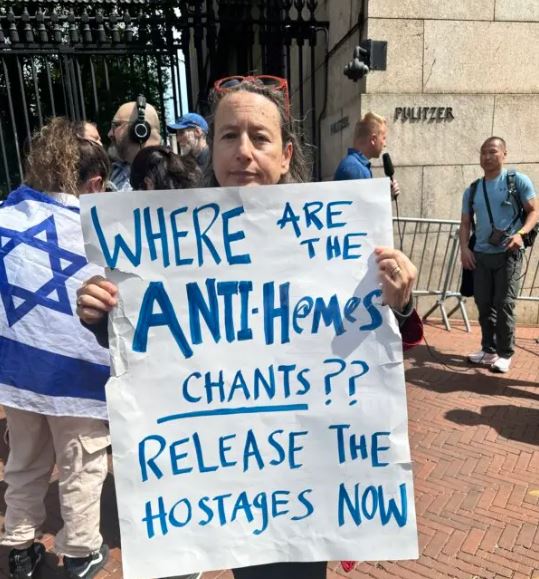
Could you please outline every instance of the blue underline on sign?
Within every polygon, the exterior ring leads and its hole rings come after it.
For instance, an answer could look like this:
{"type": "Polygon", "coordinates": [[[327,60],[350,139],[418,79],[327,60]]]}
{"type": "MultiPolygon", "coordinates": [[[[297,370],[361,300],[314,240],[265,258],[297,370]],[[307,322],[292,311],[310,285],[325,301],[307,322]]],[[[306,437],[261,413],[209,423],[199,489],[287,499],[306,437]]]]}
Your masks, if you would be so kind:
{"type": "Polygon", "coordinates": [[[198,411],[161,417],[162,418],[157,419],[157,424],[161,424],[166,422],[188,418],[214,416],[245,414],[254,414],[297,411],[304,411],[309,409],[308,404],[294,404],[292,405],[264,406],[231,408],[202,411],[198,411]]]}

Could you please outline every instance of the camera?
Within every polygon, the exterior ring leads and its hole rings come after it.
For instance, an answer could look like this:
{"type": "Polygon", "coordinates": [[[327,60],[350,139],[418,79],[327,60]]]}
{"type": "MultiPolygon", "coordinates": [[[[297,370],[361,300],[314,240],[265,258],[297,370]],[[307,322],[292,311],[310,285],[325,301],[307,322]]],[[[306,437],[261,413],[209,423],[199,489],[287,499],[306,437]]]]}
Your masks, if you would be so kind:
{"type": "Polygon", "coordinates": [[[494,227],[487,241],[492,245],[497,247],[506,245],[509,238],[509,236],[505,230],[501,230],[494,227]]]}

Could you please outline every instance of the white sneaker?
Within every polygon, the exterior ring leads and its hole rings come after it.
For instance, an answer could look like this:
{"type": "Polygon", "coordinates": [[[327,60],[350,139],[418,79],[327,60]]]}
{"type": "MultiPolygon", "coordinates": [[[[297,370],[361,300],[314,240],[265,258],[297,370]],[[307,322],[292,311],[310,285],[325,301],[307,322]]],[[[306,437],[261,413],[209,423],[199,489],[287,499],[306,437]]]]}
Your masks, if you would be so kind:
{"type": "Polygon", "coordinates": [[[478,364],[493,365],[498,359],[498,355],[495,353],[487,353],[482,350],[468,355],[468,359],[471,363],[478,364]]]}
{"type": "Polygon", "coordinates": [[[491,371],[501,373],[507,373],[510,368],[512,358],[507,358],[499,357],[491,366],[491,371]]]}

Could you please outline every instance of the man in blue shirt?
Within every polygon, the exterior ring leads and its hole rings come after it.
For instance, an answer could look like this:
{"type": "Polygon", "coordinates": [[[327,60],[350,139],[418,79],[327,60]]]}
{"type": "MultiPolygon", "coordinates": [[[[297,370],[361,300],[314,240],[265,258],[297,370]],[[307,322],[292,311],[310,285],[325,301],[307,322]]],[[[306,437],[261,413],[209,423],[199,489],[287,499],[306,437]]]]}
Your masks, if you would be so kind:
{"type": "MultiPolygon", "coordinates": [[[[372,112],[367,112],[364,117],[357,122],[355,127],[353,147],[348,149],[347,155],[339,164],[335,173],[334,180],[371,179],[372,177],[370,158],[379,158],[386,144],[387,132],[387,124],[384,118],[372,112]]],[[[400,191],[399,186],[396,180],[392,179],[391,186],[392,199],[396,198],[400,191]]]]}
{"type": "Polygon", "coordinates": [[[518,210],[516,202],[509,193],[507,170],[503,168],[507,153],[505,141],[499,137],[490,137],[481,145],[480,162],[485,177],[464,191],[460,231],[461,259],[463,267],[474,271],[474,298],[478,309],[482,335],[482,350],[467,356],[471,363],[489,364],[493,372],[505,372],[509,370],[514,349],[514,333],[515,327],[514,306],[518,290],[524,250],[522,237],[534,228],[538,220],[539,214],[534,187],[529,178],[521,173],[515,172],[515,184],[525,215],[524,222],[517,218],[518,210]],[[473,250],[468,247],[472,224],[474,219],[476,240],[473,250]],[[492,224],[490,219],[486,198],[492,214],[492,224]],[[469,202],[474,187],[473,203],[469,202]]]}

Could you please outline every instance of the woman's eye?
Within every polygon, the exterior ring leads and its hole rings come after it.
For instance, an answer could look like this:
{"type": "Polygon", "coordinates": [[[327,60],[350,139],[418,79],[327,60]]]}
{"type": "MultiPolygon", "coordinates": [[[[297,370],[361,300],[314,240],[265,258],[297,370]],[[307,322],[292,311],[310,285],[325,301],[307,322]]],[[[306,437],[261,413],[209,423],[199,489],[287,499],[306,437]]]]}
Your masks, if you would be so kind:
{"type": "Polygon", "coordinates": [[[269,140],[270,139],[266,136],[268,135],[260,134],[256,134],[258,135],[254,135],[254,140],[258,142],[268,142],[269,140]]]}

